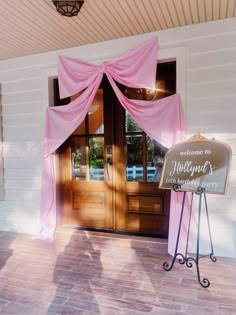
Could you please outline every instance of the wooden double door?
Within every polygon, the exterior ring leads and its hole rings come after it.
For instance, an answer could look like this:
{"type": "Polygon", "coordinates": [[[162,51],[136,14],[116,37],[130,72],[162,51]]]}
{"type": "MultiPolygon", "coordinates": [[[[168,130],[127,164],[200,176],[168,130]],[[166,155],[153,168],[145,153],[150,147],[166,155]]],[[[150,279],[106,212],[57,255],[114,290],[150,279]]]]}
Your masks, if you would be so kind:
{"type": "MultiPolygon", "coordinates": [[[[59,162],[58,189],[61,216],[60,221],[62,225],[85,228],[155,236],[167,238],[169,217],[170,191],[158,189],[158,182],[162,163],[165,152],[165,148],[145,134],[127,113],[117,99],[105,76],[85,120],[60,148],[58,152],[59,162]]],[[[123,91],[127,96],[135,92],[123,87],[123,91]]],[[[141,91],[135,90],[136,96],[140,97],[141,91]]]]}

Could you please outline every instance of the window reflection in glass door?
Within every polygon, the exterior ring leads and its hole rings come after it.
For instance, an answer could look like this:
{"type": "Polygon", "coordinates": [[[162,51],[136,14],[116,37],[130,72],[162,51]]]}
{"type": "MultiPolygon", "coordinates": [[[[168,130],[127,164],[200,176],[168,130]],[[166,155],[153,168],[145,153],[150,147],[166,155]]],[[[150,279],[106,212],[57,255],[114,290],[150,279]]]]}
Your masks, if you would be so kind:
{"type": "Polygon", "coordinates": [[[144,133],[126,111],[126,121],[125,125],[126,141],[126,181],[149,182],[159,182],[161,172],[165,154],[168,149],[144,133]]]}

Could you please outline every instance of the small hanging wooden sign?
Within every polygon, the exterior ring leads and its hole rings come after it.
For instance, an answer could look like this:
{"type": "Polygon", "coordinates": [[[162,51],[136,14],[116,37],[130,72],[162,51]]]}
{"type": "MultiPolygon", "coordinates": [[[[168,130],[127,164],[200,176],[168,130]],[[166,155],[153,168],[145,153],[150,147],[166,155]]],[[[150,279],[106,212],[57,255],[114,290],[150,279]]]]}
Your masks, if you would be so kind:
{"type": "Polygon", "coordinates": [[[192,138],[173,147],[168,150],[165,156],[164,163],[160,180],[159,188],[166,189],[172,189],[176,185],[180,186],[182,191],[196,191],[199,187],[204,188],[206,193],[225,194],[228,175],[232,152],[230,147],[226,144],[222,142],[208,139],[199,134],[195,134],[192,138]]]}

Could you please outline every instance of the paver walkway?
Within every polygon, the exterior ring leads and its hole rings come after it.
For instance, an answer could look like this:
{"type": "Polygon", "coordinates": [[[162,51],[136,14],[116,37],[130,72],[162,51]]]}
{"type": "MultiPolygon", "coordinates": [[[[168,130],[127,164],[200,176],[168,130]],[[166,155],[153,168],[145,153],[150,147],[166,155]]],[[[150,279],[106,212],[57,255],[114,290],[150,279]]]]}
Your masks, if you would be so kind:
{"type": "Polygon", "coordinates": [[[112,315],[207,315],[227,315],[236,314],[236,259],[217,257],[217,262],[213,263],[208,257],[201,259],[200,264],[201,275],[207,277],[211,283],[210,287],[206,289],[201,287],[197,280],[195,266],[188,268],[177,263],[171,271],[167,272],[162,267],[163,262],[171,259],[167,254],[167,245],[165,240],[80,231],[62,230],[57,233],[56,240],[51,242],[34,240],[28,235],[5,232],[0,232],[0,315],[12,314],[23,315],[50,315],[62,314],[91,315],[95,314],[112,315]]]}

